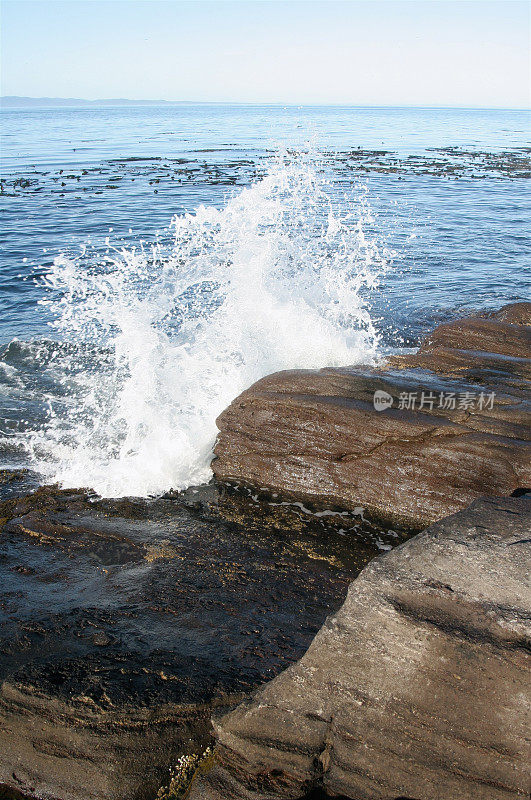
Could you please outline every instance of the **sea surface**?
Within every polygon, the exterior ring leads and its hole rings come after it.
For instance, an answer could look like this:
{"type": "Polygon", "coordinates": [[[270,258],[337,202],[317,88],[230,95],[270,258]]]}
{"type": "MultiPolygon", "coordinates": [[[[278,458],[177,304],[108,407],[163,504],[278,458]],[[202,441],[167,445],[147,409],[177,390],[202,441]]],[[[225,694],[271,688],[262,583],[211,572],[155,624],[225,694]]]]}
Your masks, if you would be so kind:
{"type": "Polygon", "coordinates": [[[369,363],[387,353],[412,349],[435,324],[469,312],[529,298],[529,114],[520,111],[178,104],[161,106],[2,109],[0,313],[0,468],[29,468],[34,480],[58,481],[67,486],[89,486],[103,496],[150,495],[207,481],[217,416],[235,396],[261,376],[279,369],[369,363]]]}

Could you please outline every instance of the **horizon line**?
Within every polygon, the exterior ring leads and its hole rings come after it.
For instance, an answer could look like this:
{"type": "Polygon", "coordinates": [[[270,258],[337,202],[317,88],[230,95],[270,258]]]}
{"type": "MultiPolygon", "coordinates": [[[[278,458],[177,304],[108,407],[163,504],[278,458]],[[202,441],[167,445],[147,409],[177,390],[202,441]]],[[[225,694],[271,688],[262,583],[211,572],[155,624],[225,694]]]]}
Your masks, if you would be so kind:
{"type": "Polygon", "coordinates": [[[450,105],[436,104],[432,105],[400,103],[394,104],[371,104],[351,102],[306,102],[272,100],[268,101],[248,100],[176,100],[154,99],[110,98],[91,99],[72,97],[31,96],[19,95],[1,95],[0,100],[0,106],[6,101],[18,101],[14,105],[23,105],[26,100],[28,105],[39,103],[83,104],[96,105],[101,104],[110,105],[114,103],[124,105],[217,105],[270,106],[303,108],[314,107],[340,107],[373,109],[382,108],[400,108],[445,110],[489,110],[512,111],[531,111],[531,106],[508,107],[504,106],[462,105],[450,105]]]}

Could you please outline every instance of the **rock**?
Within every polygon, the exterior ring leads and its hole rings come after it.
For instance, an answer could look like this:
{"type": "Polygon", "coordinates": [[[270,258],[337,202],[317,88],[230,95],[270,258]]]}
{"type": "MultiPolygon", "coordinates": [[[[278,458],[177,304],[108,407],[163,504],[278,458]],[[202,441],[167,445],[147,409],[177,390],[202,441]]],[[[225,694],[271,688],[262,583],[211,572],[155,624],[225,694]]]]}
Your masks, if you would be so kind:
{"type": "Polygon", "coordinates": [[[472,500],[485,494],[509,494],[520,487],[531,486],[529,431],[529,389],[531,329],[531,303],[507,306],[486,318],[471,318],[438,326],[415,355],[391,357],[382,367],[286,371],[263,378],[236,399],[218,418],[219,435],[212,468],[219,481],[244,483],[281,493],[295,500],[348,508],[366,507],[368,515],[419,530],[430,523],[466,507],[472,500]],[[377,389],[393,397],[393,406],[377,412],[372,400],[377,389]],[[415,407],[408,407],[408,398],[415,397],[415,407]]]}
{"type": "Polygon", "coordinates": [[[0,502],[14,496],[27,494],[38,487],[35,474],[27,469],[24,468],[20,469],[0,469],[0,502]]]}
{"type": "Polygon", "coordinates": [[[531,331],[527,325],[522,325],[496,319],[469,318],[440,325],[427,337],[420,348],[420,353],[433,351],[442,348],[464,349],[469,352],[478,351],[493,353],[520,358],[525,356],[531,352],[531,331]]]}
{"type": "Polygon", "coordinates": [[[338,517],[349,535],[329,534],[326,539],[294,529],[283,533],[266,526],[266,511],[251,521],[244,505],[214,487],[188,491],[187,496],[155,501],[99,501],[83,492],[44,487],[34,494],[0,503],[0,796],[15,797],[10,789],[48,800],[151,800],[180,756],[202,750],[210,740],[212,709],[230,707],[302,655],[328,613],[343,602],[350,579],[382,548],[398,540],[392,531],[385,546],[377,530],[363,531],[359,516],[338,517]]]}
{"type": "Polygon", "coordinates": [[[488,498],[475,501],[468,509],[439,522],[401,546],[371,562],[350,586],[347,599],[338,613],[328,618],[303,658],[233,711],[216,722],[216,767],[196,782],[190,800],[266,800],[300,798],[313,789],[325,796],[369,800],[507,800],[527,797],[531,779],[529,764],[529,725],[530,713],[529,654],[531,615],[529,587],[531,500],[530,495],[517,498],[488,498]]]}
{"type": "Polygon", "coordinates": [[[510,323],[531,326],[531,303],[527,302],[516,302],[505,305],[505,306],[498,310],[486,313],[484,316],[510,323]]]}

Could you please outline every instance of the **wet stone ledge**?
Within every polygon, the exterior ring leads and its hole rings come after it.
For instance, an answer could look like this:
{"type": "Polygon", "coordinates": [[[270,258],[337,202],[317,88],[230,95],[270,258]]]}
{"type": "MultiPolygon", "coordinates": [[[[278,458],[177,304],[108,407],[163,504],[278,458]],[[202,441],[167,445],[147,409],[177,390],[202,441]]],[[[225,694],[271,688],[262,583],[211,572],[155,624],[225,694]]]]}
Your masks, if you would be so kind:
{"type": "Polygon", "coordinates": [[[354,510],[362,506],[375,517],[422,531],[427,525],[464,508],[483,495],[506,495],[531,485],[529,430],[530,411],[529,392],[531,369],[531,302],[512,303],[494,312],[439,325],[414,353],[389,358],[376,365],[306,370],[285,370],[262,378],[235,399],[217,419],[219,431],[212,468],[219,481],[242,481],[297,500],[302,504],[319,503],[354,510]],[[376,404],[378,396],[386,401],[384,408],[376,404]]]}
{"type": "Polygon", "coordinates": [[[130,500],[102,501],[87,493],[44,487],[25,497],[12,497],[0,504],[0,642],[0,779],[5,797],[17,797],[16,792],[48,800],[151,800],[181,754],[199,752],[210,743],[212,711],[226,711],[302,656],[328,614],[337,610],[346,596],[347,586],[372,557],[403,539],[404,533],[382,530],[364,520],[362,511],[326,513],[247,493],[241,489],[212,485],[154,501],[130,500]]]}

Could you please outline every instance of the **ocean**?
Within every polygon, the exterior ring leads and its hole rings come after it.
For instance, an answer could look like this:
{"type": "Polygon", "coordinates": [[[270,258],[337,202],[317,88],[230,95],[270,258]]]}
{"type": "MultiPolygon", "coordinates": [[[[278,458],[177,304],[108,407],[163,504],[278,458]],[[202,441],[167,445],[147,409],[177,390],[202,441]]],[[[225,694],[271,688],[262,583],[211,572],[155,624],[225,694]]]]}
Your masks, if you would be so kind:
{"type": "Polygon", "coordinates": [[[209,481],[216,416],[253,381],[276,370],[373,363],[389,352],[408,352],[439,322],[529,297],[529,115],[523,111],[179,104],[150,106],[2,109],[0,316],[0,469],[27,469],[27,485],[51,481],[92,488],[101,496],[155,495],[209,481]]]}

